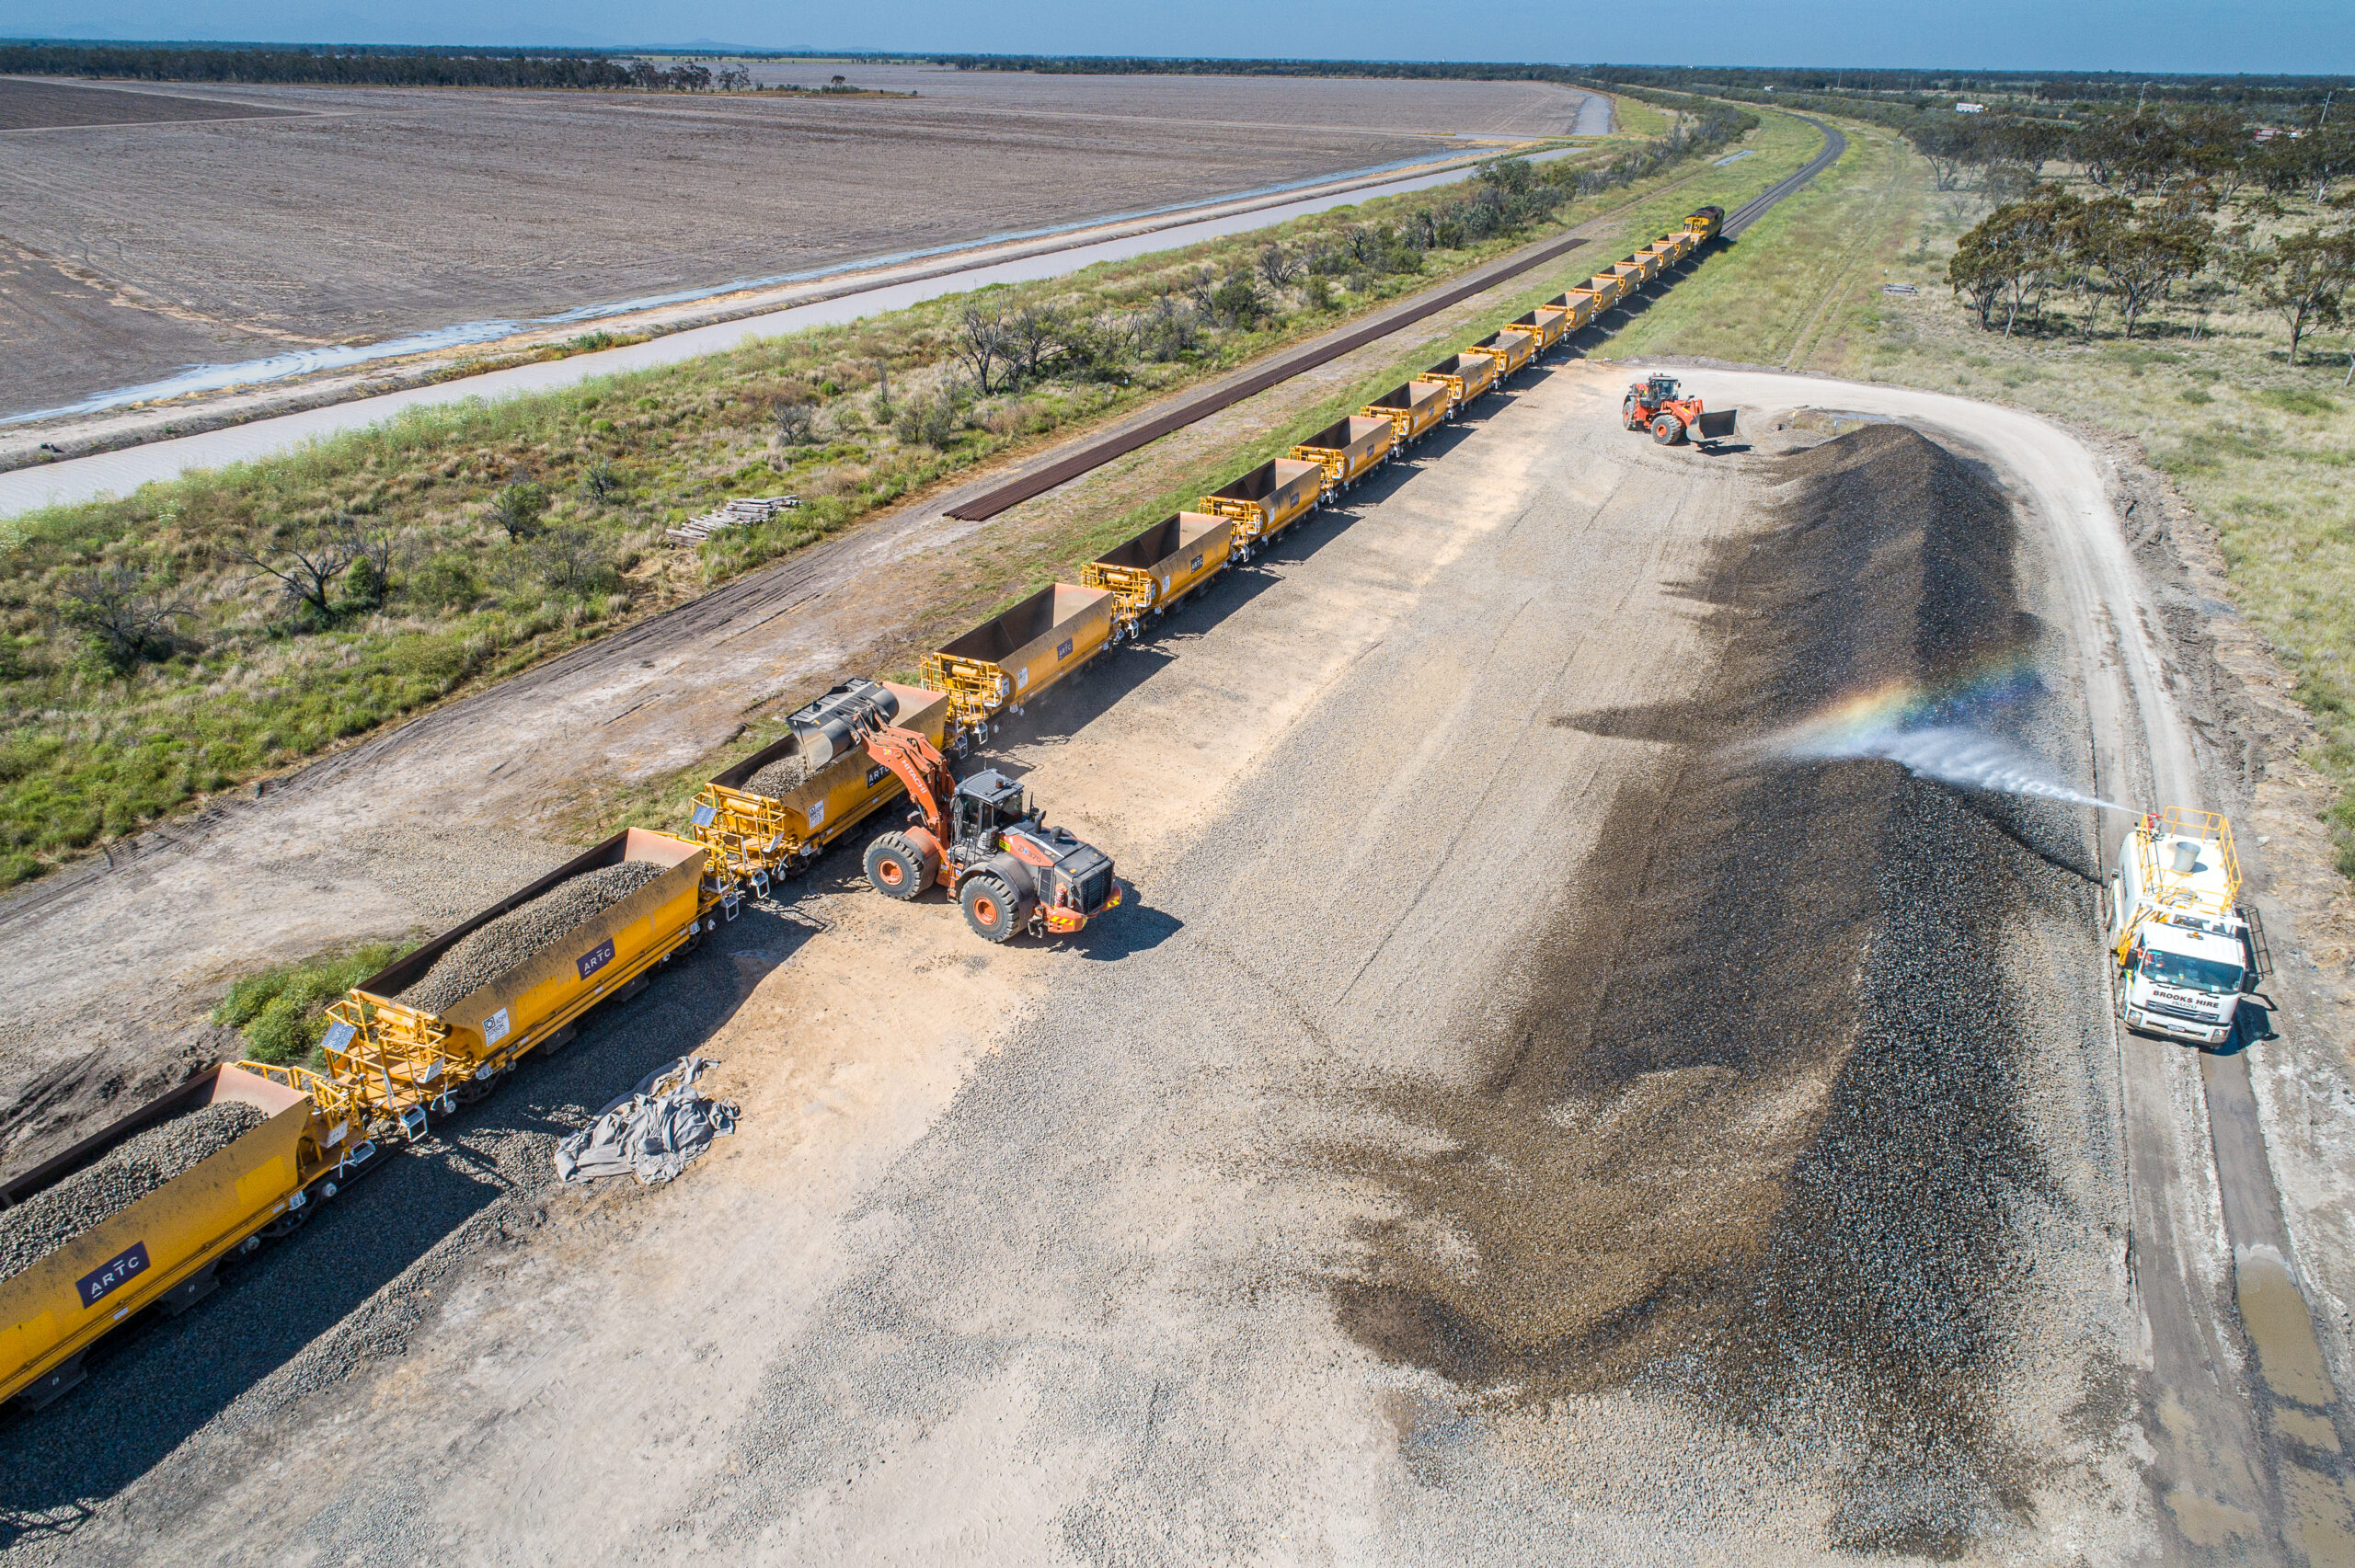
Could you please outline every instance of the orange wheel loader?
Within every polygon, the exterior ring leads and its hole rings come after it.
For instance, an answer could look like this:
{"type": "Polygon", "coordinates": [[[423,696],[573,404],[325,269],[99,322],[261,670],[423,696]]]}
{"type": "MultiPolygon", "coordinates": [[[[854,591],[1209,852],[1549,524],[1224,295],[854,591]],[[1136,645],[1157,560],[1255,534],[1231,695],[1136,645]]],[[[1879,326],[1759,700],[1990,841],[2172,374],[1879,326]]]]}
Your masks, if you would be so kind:
{"type": "Polygon", "coordinates": [[[1734,434],[1737,416],[1733,409],[1705,413],[1701,397],[1680,397],[1679,383],[1671,376],[1657,372],[1644,382],[1631,383],[1623,401],[1623,425],[1629,430],[1649,429],[1657,443],[1670,445],[1694,441],[1706,448],[1734,434]]]}
{"type": "Polygon", "coordinates": [[[1121,893],[1110,858],[1063,829],[1050,829],[1020,784],[990,769],[958,782],[941,752],[925,736],[870,719],[856,722],[856,732],[873,761],[897,774],[912,804],[905,828],[879,835],[867,849],[863,864],[872,887],[889,898],[912,900],[937,881],[958,901],[971,930],[992,942],[1007,942],[1017,933],[1068,934],[1120,904],[1121,893]]]}

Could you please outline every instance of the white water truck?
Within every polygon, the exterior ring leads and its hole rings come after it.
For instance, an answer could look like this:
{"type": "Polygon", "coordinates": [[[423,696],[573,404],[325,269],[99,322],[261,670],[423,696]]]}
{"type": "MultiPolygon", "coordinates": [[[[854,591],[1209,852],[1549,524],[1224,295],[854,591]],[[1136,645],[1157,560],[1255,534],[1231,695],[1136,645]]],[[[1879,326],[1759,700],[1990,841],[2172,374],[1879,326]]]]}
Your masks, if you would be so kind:
{"type": "Polygon", "coordinates": [[[2228,824],[2221,814],[2170,808],[2144,815],[2122,842],[2108,892],[2108,941],[2122,975],[2122,1013],[2128,1029],[2219,1047],[2230,1040],[2237,1024],[2238,1001],[2256,990],[2269,968],[2262,928],[2255,910],[2240,905],[2241,878],[2228,824]]]}

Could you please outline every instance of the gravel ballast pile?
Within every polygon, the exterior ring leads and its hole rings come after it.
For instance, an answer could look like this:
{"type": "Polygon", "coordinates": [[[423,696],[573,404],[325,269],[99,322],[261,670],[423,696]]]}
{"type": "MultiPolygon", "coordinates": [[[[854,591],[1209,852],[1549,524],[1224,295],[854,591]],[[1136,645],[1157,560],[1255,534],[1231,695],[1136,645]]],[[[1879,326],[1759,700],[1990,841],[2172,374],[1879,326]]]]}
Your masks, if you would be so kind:
{"type": "Polygon", "coordinates": [[[670,868],[653,862],[626,861],[581,873],[468,934],[437,959],[423,978],[401,992],[396,1000],[419,1011],[435,1014],[533,957],[604,910],[661,877],[670,868]]]}
{"type": "Polygon", "coordinates": [[[269,1119],[266,1111],[241,1102],[224,1102],[196,1109],[137,1134],[98,1162],[0,1213],[0,1280],[13,1277],[73,1240],[102,1223],[269,1119]]]}
{"type": "Polygon", "coordinates": [[[747,789],[751,793],[773,798],[787,794],[806,781],[812,772],[806,755],[797,751],[760,768],[747,782],[747,789]]]}
{"type": "Polygon", "coordinates": [[[1339,1319],[1370,1349],[1465,1384],[1571,1396],[1669,1372],[1706,1406],[1783,1434],[1848,1442],[1860,1467],[1838,1499],[1831,1528],[1843,1548],[1952,1554],[2000,1518],[2024,1482],[1993,1431],[1987,1398],[2004,1374],[2022,1237],[2053,1185],[2025,1104],[2026,1001],[2005,968],[2004,942],[2030,904],[2086,926],[2081,820],[2044,803],[1960,797],[1880,761],[1792,761],[1726,744],[1773,733],[1843,694],[1907,685],[1933,691],[2015,651],[2021,635],[2010,510],[1994,486],[1911,429],[1878,426],[1782,462],[1787,495],[1779,530],[1724,551],[1705,593],[1724,610],[1725,655],[1711,688],[1688,704],[1571,715],[1575,727],[1609,737],[1681,743],[1655,782],[1622,788],[1601,835],[1586,887],[1531,958],[1532,990],[1479,1089],[1413,1084],[1388,1097],[1390,1110],[1440,1135],[1445,1159],[1373,1151],[1362,1162],[1419,1219],[1383,1235],[1370,1276],[1336,1289],[1339,1319]]]}

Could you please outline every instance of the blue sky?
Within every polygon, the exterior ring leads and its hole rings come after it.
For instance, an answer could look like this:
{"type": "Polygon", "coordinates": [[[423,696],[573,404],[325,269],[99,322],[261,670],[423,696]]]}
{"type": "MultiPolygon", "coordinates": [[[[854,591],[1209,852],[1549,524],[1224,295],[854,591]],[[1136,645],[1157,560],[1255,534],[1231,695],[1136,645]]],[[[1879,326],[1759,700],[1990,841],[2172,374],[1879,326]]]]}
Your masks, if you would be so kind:
{"type": "Polygon", "coordinates": [[[1299,0],[1280,6],[1237,0],[1107,6],[1100,0],[909,0],[850,8],[723,0],[513,0],[486,6],[477,0],[0,0],[0,35],[408,43],[687,44],[706,40],[753,47],[958,52],[1460,59],[1522,61],[2355,74],[2355,0],[1683,0],[1662,6],[1527,0],[1299,0]]]}

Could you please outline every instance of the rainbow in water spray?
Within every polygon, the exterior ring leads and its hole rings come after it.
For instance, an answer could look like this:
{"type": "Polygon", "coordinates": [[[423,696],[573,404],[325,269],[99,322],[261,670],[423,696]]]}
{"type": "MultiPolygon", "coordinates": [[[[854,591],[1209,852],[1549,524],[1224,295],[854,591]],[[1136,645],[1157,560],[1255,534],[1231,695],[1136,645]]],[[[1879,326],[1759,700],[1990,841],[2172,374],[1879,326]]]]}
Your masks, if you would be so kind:
{"type": "Polygon", "coordinates": [[[2042,681],[2026,655],[2011,654],[1982,660],[1937,687],[1896,681],[1839,700],[1767,739],[1763,749],[1786,757],[1803,759],[1879,758],[1896,762],[1919,777],[1976,790],[2056,800],[2131,814],[2133,808],[2083,793],[2053,779],[2048,767],[2017,748],[1973,726],[1974,718],[2043,691],[2042,681]]]}

